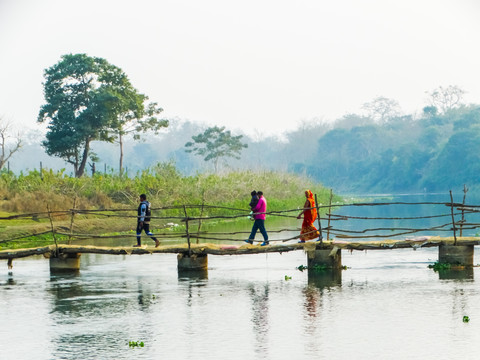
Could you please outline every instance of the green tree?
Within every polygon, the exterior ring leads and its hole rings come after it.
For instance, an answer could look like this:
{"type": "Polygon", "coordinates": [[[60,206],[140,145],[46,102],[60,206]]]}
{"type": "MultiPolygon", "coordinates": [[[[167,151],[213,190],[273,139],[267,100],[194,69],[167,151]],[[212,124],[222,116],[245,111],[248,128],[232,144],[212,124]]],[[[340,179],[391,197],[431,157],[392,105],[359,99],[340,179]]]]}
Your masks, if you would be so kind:
{"type": "Polygon", "coordinates": [[[249,146],[241,142],[242,135],[232,136],[230,131],[225,131],[225,127],[219,127],[215,126],[207,129],[203,133],[193,136],[192,135],[193,142],[187,142],[185,145],[187,153],[193,153],[200,156],[203,156],[205,161],[213,160],[215,172],[218,171],[219,160],[224,157],[232,157],[240,160],[240,154],[243,148],[247,148],[249,146]]]}
{"type": "MultiPolygon", "coordinates": [[[[118,127],[114,131],[120,150],[119,173],[123,174],[123,139],[125,135],[132,134],[134,140],[140,140],[141,136],[140,134],[148,131],[152,131],[156,134],[163,128],[168,127],[170,121],[163,119],[159,119],[157,116],[164,110],[159,107],[157,103],[151,103],[140,112],[134,112],[127,107],[125,113],[120,114],[118,121],[118,127]]],[[[144,95],[138,94],[139,97],[144,95]]],[[[145,100],[149,98],[144,97],[145,100]]]]}
{"type": "MultiPolygon", "coordinates": [[[[49,122],[46,138],[42,143],[46,150],[47,154],[59,157],[73,165],[76,178],[82,176],[89,156],[91,142],[96,140],[112,142],[118,139],[122,147],[121,136],[128,133],[127,125],[136,122],[135,130],[154,128],[154,121],[152,117],[158,113],[158,108],[155,104],[145,107],[146,96],[139,93],[131,84],[125,73],[119,68],[109,63],[104,58],[90,57],[85,54],[69,54],[63,56],[59,62],[45,71],[44,93],[46,104],[41,107],[38,118],[38,122],[49,122]],[[152,109],[157,109],[156,113],[152,109]]],[[[121,158],[124,150],[121,149],[121,158]]]]}

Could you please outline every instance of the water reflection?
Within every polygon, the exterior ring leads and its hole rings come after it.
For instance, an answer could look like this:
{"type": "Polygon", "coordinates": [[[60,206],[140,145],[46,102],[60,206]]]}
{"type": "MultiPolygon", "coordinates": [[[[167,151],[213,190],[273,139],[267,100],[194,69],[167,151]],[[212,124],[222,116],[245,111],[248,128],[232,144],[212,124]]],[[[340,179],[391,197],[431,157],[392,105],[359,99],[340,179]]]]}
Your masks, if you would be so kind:
{"type": "Polygon", "coordinates": [[[128,340],[148,339],[153,338],[149,316],[152,311],[151,307],[159,301],[155,296],[149,283],[139,276],[127,279],[122,277],[102,282],[98,277],[90,282],[88,278],[73,274],[51,275],[47,291],[51,296],[52,305],[49,316],[55,325],[51,343],[55,344],[52,350],[52,358],[77,359],[91,358],[92,346],[96,353],[95,358],[119,358],[112,355],[123,351],[128,345],[128,340]],[[135,339],[132,339],[132,331],[131,326],[136,329],[135,339]],[[129,319],[126,327],[125,318],[129,319]]]}
{"type": "MultiPolygon", "coordinates": [[[[8,273],[8,277],[5,282],[6,283],[0,284],[0,286],[13,286],[17,284],[17,280],[16,282],[13,278],[13,274],[10,272],[8,273]]],[[[7,288],[8,290],[8,287],[7,288]]]]}
{"type": "Polygon", "coordinates": [[[187,295],[186,300],[186,305],[190,308],[194,305],[193,301],[196,295],[200,298],[200,288],[205,287],[208,282],[208,270],[204,269],[205,270],[178,270],[178,281],[186,283],[187,287],[186,286],[187,295]]]}
{"type": "Polygon", "coordinates": [[[196,270],[192,270],[178,269],[178,280],[181,281],[191,281],[204,280],[208,280],[208,270],[206,269],[196,270]]]}
{"type": "Polygon", "coordinates": [[[259,358],[268,359],[269,327],[269,284],[267,283],[262,285],[252,284],[248,287],[249,296],[250,296],[252,304],[252,316],[253,330],[255,337],[255,346],[254,344],[255,353],[259,355],[259,358]]]}
{"type": "Polygon", "coordinates": [[[75,307],[71,308],[71,304],[65,301],[82,295],[84,291],[83,287],[77,282],[72,280],[80,275],[77,273],[67,273],[63,276],[59,275],[52,275],[50,278],[50,286],[47,291],[52,295],[53,303],[52,313],[56,313],[58,312],[62,314],[68,313],[72,313],[72,310],[75,311],[75,307]]]}
{"type": "Polygon", "coordinates": [[[140,278],[138,281],[138,291],[137,289],[138,294],[137,298],[139,307],[139,310],[143,312],[148,312],[149,308],[154,304],[158,302],[157,300],[158,298],[152,291],[148,289],[146,290],[143,289],[143,283],[140,278]]]}
{"type": "MultiPolygon", "coordinates": [[[[308,285],[302,290],[305,298],[304,305],[306,313],[309,317],[315,318],[320,307],[324,293],[324,289],[327,289],[335,287],[341,287],[342,281],[342,272],[341,268],[336,270],[326,271],[308,271],[308,285]]],[[[314,326],[314,323],[310,324],[314,326]]],[[[312,331],[314,332],[313,326],[312,331]]]]}
{"type": "Polygon", "coordinates": [[[466,267],[462,269],[458,269],[440,270],[438,272],[440,281],[441,280],[457,280],[461,281],[466,280],[473,280],[474,278],[474,271],[473,267],[466,267]]]}
{"type": "Polygon", "coordinates": [[[334,270],[318,271],[308,271],[308,283],[310,286],[314,286],[320,289],[332,287],[341,286],[342,282],[342,269],[332,269],[334,270]]]}

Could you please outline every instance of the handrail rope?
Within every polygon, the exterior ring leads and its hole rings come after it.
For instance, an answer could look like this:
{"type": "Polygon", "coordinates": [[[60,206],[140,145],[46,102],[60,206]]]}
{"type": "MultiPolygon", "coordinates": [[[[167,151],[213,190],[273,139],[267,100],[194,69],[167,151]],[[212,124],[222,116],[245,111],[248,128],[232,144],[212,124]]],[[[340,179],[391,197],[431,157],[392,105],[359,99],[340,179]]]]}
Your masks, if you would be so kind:
{"type": "MultiPolygon", "coordinates": [[[[113,238],[128,238],[130,237],[134,238],[138,235],[134,234],[106,235],[85,234],[79,233],[67,233],[59,231],[55,231],[56,234],[61,235],[79,238],[100,238],[104,239],[113,238]]],[[[227,232],[223,233],[219,232],[213,233],[208,232],[192,233],[190,237],[197,237],[198,234],[226,235],[250,234],[250,231],[246,231],[244,232],[227,232]]],[[[164,238],[173,238],[171,237],[180,238],[187,236],[183,233],[152,233],[152,236],[164,238]]],[[[14,238],[5,239],[0,241],[0,243],[3,243],[11,241],[30,237],[45,234],[51,233],[53,231],[49,230],[41,233],[34,233],[14,238]]],[[[269,230],[269,233],[279,233],[288,231],[292,232],[301,230],[298,228],[293,229],[269,230]]]]}
{"type": "MultiPolygon", "coordinates": [[[[444,205],[449,207],[456,206],[467,209],[472,212],[479,212],[470,208],[478,206],[452,203],[434,202],[421,202],[417,203],[395,202],[390,203],[367,203],[337,204],[333,206],[366,206],[389,205],[399,204],[406,205],[432,204],[439,205],[444,205]]],[[[49,215],[65,215],[73,213],[71,212],[82,214],[95,213],[102,216],[108,216],[134,218],[138,218],[138,216],[126,215],[118,215],[104,214],[99,212],[132,211],[128,209],[83,210],[77,209],[69,209],[71,210],[53,211],[49,215]]],[[[337,232],[363,233],[371,231],[390,230],[388,231],[401,230],[409,230],[406,233],[425,231],[451,231],[449,230],[440,230],[440,228],[451,225],[451,223],[427,229],[395,228],[388,228],[366,229],[362,231],[353,231],[331,228],[333,236],[337,232]]],[[[384,219],[401,220],[422,219],[449,216],[445,214],[428,216],[399,218],[381,217],[360,217],[332,214],[326,214],[330,216],[338,218],[333,220],[357,219],[372,220],[384,219]]],[[[245,213],[241,215],[202,217],[176,217],[172,216],[164,217],[150,217],[153,219],[179,219],[183,221],[190,220],[188,221],[204,220],[236,218],[245,216],[245,213]]],[[[297,216],[280,215],[278,214],[314,208],[303,208],[301,209],[296,209],[258,213],[255,214],[267,214],[277,216],[295,217],[297,216]]],[[[0,220],[11,219],[22,217],[31,217],[43,214],[48,214],[48,212],[41,212],[37,213],[31,213],[14,215],[6,217],[0,217],[0,220]]],[[[201,206],[211,208],[221,208],[246,212],[249,210],[226,207],[209,205],[185,205],[190,208],[200,208],[201,206]]],[[[50,230],[42,233],[35,233],[0,241],[1,243],[49,233],[53,232],[50,230]]],[[[56,232],[57,234],[71,236],[78,236],[99,237],[92,234],[65,234],[56,232]]],[[[480,224],[460,222],[466,230],[465,226],[472,226],[467,229],[477,229],[476,225],[480,224]]],[[[157,234],[154,236],[161,236],[170,237],[174,235],[181,238],[182,234],[157,234]]],[[[211,233],[219,235],[231,235],[249,232],[234,232],[232,233],[211,233]]],[[[180,206],[154,208],[157,209],[180,209],[180,206]]],[[[114,237],[129,237],[129,235],[120,235],[116,236],[102,236],[103,238],[114,237]]],[[[298,231],[298,229],[284,229],[276,232],[289,231],[298,231]]],[[[387,236],[396,236],[405,234],[405,232],[395,234],[390,234],[387,236]]],[[[385,235],[376,235],[371,237],[385,237],[385,235]]],[[[338,236],[347,237],[349,236],[340,234],[338,236]]],[[[453,215],[460,215],[459,212],[453,215]]],[[[321,207],[331,207],[322,205],[321,207]]],[[[291,239],[300,237],[297,236],[291,239]]],[[[137,235],[130,235],[133,237],[137,235]]]]}
{"type": "Polygon", "coordinates": [[[383,231],[402,230],[400,231],[407,230],[411,230],[426,231],[430,230],[435,231],[433,230],[444,228],[447,226],[451,226],[451,223],[445,223],[447,224],[438,225],[427,229],[423,228],[417,229],[419,228],[401,228],[403,227],[393,228],[389,227],[385,228],[374,228],[359,230],[349,230],[337,229],[333,228],[330,230],[337,231],[338,231],[350,233],[363,233],[377,231],[383,231]]]}
{"type": "MultiPolygon", "coordinates": [[[[411,220],[424,219],[435,218],[451,216],[451,214],[442,214],[429,216],[407,217],[366,217],[354,216],[335,214],[330,214],[330,213],[326,215],[330,215],[329,216],[340,218],[338,219],[331,219],[334,220],[346,220],[351,219],[372,220],[411,220]]],[[[456,213],[453,215],[461,215],[461,213],[456,213]]]]}
{"type": "MultiPolygon", "coordinates": [[[[443,205],[451,207],[452,203],[438,202],[392,202],[388,203],[360,203],[338,204],[334,204],[333,207],[362,206],[374,206],[397,205],[443,205]]],[[[115,212],[135,211],[137,209],[131,208],[123,208],[119,209],[113,208],[115,209],[92,210],[80,209],[57,210],[49,212],[52,215],[62,215],[71,214],[72,212],[85,214],[92,213],[115,212]]],[[[233,210],[247,213],[250,211],[243,208],[237,208],[204,204],[205,205],[189,204],[191,205],[184,205],[189,208],[201,208],[202,206],[208,208],[213,208],[233,210]]],[[[48,214],[48,212],[37,212],[35,213],[30,213],[13,215],[5,217],[0,217],[0,220],[9,220],[22,217],[29,217],[48,214]]],[[[298,209],[281,210],[255,214],[268,214],[273,215],[288,212],[296,212],[305,209],[313,209],[311,208],[296,208],[298,209]]],[[[152,210],[169,210],[182,209],[184,206],[176,206],[154,207],[152,210]]],[[[459,203],[453,203],[454,207],[461,208],[469,208],[480,207],[480,205],[467,205],[459,203]]],[[[332,206],[320,204],[317,208],[329,208],[332,206]]]]}

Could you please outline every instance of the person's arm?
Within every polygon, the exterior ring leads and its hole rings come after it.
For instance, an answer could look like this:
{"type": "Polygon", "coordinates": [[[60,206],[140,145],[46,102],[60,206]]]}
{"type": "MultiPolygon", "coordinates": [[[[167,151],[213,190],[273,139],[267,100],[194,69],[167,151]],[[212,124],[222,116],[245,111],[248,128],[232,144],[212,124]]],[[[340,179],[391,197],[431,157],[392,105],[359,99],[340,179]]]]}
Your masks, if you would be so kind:
{"type": "Polygon", "coordinates": [[[141,204],[140,211],[140,216],[138,220],[140,222],[144,222],[145,217],[146,213],[146,204],[141,204]]]}
{"type": "Polygon", "coordinates": [[[254,213],[259,212],[259,211],[262,207],[262,204],[265,202],[263,197],[260,197],[258,200],[257,204],[255,206],[252,210],[254,213]]]}
{"type": "Polygon", "coordinates": [[[297,217],[297,219],[300,219],[304,213],[307,209],[308,208],[310,208],[310,203],[307,199],[304,205],[304,209],[297,217]]]}

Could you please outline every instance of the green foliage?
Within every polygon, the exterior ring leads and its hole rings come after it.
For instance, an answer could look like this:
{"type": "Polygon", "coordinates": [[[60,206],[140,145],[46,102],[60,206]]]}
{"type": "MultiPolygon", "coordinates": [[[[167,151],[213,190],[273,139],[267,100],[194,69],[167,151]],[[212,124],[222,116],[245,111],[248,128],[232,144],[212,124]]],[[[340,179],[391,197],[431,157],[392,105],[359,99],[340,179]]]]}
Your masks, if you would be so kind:
{"type": "MultiPolygon", "coordinates": [[[[315,266],[309,268],[308,266],[302,265],[298,266],[296,269],[302,272],[306,270],[309,270],[315,272],[322,272],[328,270],[332,270],[332,268],[327,266],[328,265],[321,264],[323,265],[317,264],[313,265],[315,266]]],[[[347,266],[342,266],[341,269],[346,270],[347,268],[347,266]]]]}
{"type": "Polygon", "coordinates": [[[452,266],[451,264],[447,263],[441,263],[437,261],[433,264],[428,265],[428,268],[432,269],[435,271],[439,271],[450,270],[452,266]]]}
{"type": "Polygon", "coordinates": [[[144,347],[145,345],[143,341],[129,341],[129,347],[131,348],[140,347],[144,347]]]}
{"type": "Polygon", "coordinates": [[[91,142],[95,140],[111,142],[118,136],[126,133],[126,124],[135,120],[138,125],[134,128],[143,131],[169,125],[157,120],[155,116],[162,110],[154,104],[145,108],[144,102],[148,99],[145,95],[139,93],[130,83],[125,73],[119,68],[108,63],[104,58],[90,57],[85,54],[69,54],[63,56],[57,64],[45,70],[44,92],[46,104],[41,107],[38,118],[38,122],[48,122],[48,131],[43,145],[49,155],[60,157],[74,166],[75,176],[82,177],[89,154],[91,142]]]}
{"type": "MultiPolygon", "coordinates": [[[[35,247],[47,246],[52,244],[55,242],[53,237],[51,233],[45,234],[33,236],[25,237],[27,238],[18,239],[10,241],[0,242],[0,250],[5,249],[19,249],[35,247]]],[[[58,244],[68,244],[68,237],[66,236],[57,235],[54,236],[58,244]]],[[[12,229],[13,228],[10,224],[8,229],[12,229]]],[[[13,233],[13,231],[9,230],[9,233],[13,233]]]]}
{"type": "MultiPolygon", "coordinates": [[[[308,189],[317,194],[319,203],[328,204],[329,190],[307,178],[288,173],[268,171],[261,172],[241,171],[220,175],[212,174],[197,174],[193,176],[181,176],[173,162],[164,162],[140,172],[132,177],[97,173],[92,177],[77,178],[66,175],[64,171],[55,172],[51,170],[32,171],[27,174],[22,173],[18,176],[5,172],[0,173],[0,194],[3,198],[2,208],[9,212],[28,212],[45,211],[48,203],[51,210],[64,210],[72,207],[75,198],[77,209],[104,209],[113,207],[136,207],[138,195],[144,192],[155,208],[187,204],[222,205],[228,207],[248,210],[249,195],[252,190],[263,190],[269,205],[269,210],[281,210],[298,208],[304,201],[304,191],[308,189]]],[[[225,214],[225,210],[204,209],[207,214],[212,215],[219,211],[225,214]]],[[[341,201],[339,197],[335,196],[334,201],[341,201]]]]}
{"type": "Polygon", "coordinates": [[[309,268],[308,266],[301,265],[297,267],[297,271],[298,270],[302,272],[305,270],[311,270],[317,272],[319,272],[331,269],[325,265],[321,265],[317,264],[312,267],[309,268]]]}
{"type": "Polygon", "coordinates": [[[366,192],[390,192],[394,193],[408,191],[443,191],[455,188],[462,188],[464,184],[471,184],[471,190],[476,191],[473,187],[477,182],[480,171],[480,106],[461,107],[448,102],[448,111],[443,109],[440,115],[432,108],[425,109],[424,117],[414,120],[409,117],[390,118],[388,122],[380,123],[365,123],[358,126],[344,127],[342,122],[319,138],[317,151],[313,152],[314,156],[292,165],[290,169],[296,172],[306,172],[327,186],[333,186],[337,191],[366,192]]]}
{"type": "Polygon", "coordinates": [[[468,323],[470,320],[469,316],[463,316],[463,321],[464,323],[468,323]]]}
{"type": "Polygon", "coordinates": [[[219,160],[224,157],[232,157],[238,159],[240,158],[240,154],[243,148],[247,148],[249,146],[241,142],[242,135],[236,136],[232,136],[230,131],[225,131],[225,127],[214,126],[207,129],[205,132],[192,137],[193,142],[188,142],[185,144],[186,152],[195,154],[204,157],[205,161],[213,160],[214,162],[215,172],[217,172],[219,160]]]}

